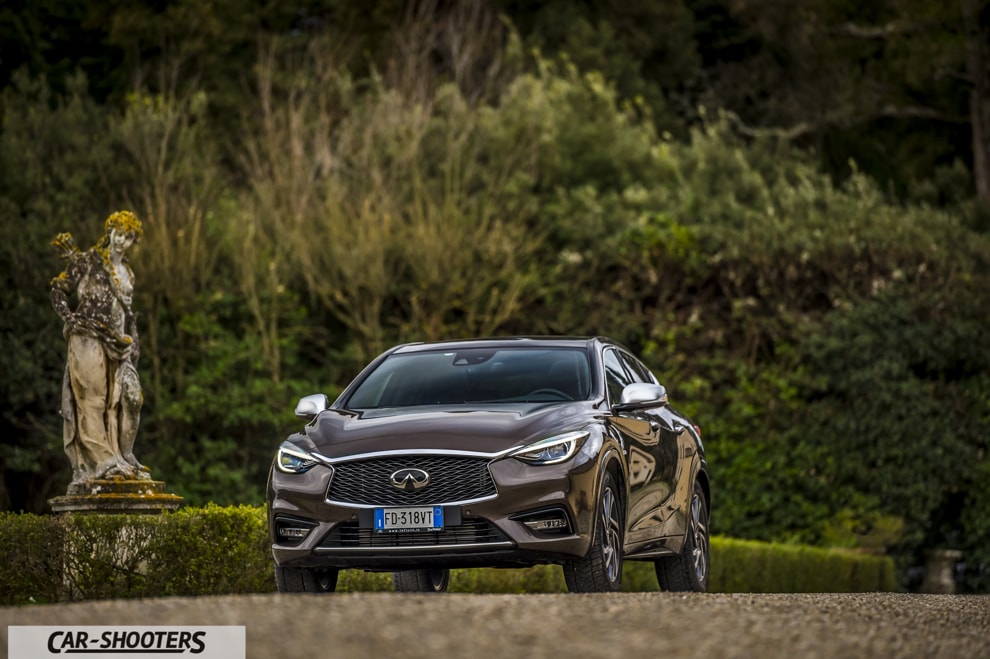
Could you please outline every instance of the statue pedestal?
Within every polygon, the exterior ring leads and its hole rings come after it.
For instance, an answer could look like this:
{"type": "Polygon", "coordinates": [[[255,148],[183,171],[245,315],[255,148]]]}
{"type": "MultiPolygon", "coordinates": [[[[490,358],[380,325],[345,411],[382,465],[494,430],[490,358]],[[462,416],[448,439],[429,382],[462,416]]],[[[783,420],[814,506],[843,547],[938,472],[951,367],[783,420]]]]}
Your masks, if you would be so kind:
{"type": "Polygon", "coordinates": [[[948,549],[938,549],[927,552],[927,561],[925,578],[920,592],[939,594],[955,594],[954,568],[956,563],[963,558],[963,551],[948,549]]]}
{"type": "Polygon", "coordinates": [[[175,510],[181,505],[182,497],[165,492],[165,481],[110,479],[96,479],[87,482],[70,484],[66,495],[53,498],[47,501],[55,513],[152,513],[175,510]]]}

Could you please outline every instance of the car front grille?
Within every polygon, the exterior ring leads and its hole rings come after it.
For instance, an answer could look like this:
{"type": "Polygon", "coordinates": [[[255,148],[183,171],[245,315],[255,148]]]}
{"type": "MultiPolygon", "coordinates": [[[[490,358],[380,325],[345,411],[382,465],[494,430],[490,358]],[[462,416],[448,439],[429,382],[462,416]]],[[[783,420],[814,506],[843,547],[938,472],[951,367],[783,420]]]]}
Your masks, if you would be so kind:
{"type": "Polygon", "coordinates": [[[339,525],[321,541],[319,547],[326,549],[362,549],[385,548],[450,547],[480,545],[500,545],[511,544],[511,541],[492,524],[484,520],[468,520],[459,525],[447,527],[437,532],[427,531],[399,533],[378,533],[369,528],[362,528],[356,523],[344,523],[339,525]]]}
{"type": "Polygon", "coordinates": [[[327,496],[328,501],[371,506],[439,505],[494,497],[498,493],[488,467],[489,459],[463,456],[413,456],[391,456],[334,464],[334,473],[327,496]],[[417,490],[407,491],[398,489],[391,484],[391,476],[398,471],[407,468],[416,468],[429,473],[429,484],[417,490]]]}

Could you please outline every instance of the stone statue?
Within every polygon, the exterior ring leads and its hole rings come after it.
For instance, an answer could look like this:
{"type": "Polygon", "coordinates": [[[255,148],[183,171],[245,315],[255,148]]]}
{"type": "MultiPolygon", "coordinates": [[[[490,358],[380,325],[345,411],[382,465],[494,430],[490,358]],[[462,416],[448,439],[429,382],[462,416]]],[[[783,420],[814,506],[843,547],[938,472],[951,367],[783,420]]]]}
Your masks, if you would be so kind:
{"type": "Polygon", "coordinates": [[[69,233],[60,233],[51,243],[67,263],[64,271],[51,281],[51,304],[64,322],[63,332],[68,344],[61,405],[64,447],[73,471],[72,482],[77,486],[99,479],[150,480],[149,470],[138,462],[133,452],[143,398],[136,367],[140,350],[135,315],[131,307],[134,285],[134,275],[124,254],[142,235],[142,224],[131,211],[119,211],[109,216],[105,222],[103,235],[91,249],[81,251],[69,233]]]}

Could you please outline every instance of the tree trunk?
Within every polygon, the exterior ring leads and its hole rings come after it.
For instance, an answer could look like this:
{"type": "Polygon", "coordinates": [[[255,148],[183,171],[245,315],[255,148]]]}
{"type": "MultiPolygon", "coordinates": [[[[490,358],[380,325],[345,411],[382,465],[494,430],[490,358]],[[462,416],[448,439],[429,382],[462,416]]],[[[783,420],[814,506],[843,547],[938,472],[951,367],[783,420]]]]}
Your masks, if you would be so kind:
{"type": "Polygon", "coordinates": [[[973,168],[976,196],[980,201],[990,201],[990,60],[990,49],[988,45],[990,41],[990,20],[987,16],[990,12],[983,0],[961,0],[962,15],[966,41],[966,52],[967,72],[972,84],[970,92],[970,111],[972,135],[973,168]]]}

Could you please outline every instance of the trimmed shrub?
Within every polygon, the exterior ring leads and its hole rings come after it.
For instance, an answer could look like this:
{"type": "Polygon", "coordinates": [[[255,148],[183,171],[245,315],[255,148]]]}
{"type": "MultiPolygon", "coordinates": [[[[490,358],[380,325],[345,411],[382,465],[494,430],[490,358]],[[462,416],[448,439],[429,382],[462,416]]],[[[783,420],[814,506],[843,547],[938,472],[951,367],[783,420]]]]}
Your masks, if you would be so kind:
{"type": "Polygon", "coordinates": [[[49,603],[63,601],[155,596],[266,592],[274,589],[266,521],[263,508],[245,506],[223,507],[212,505],[156,515],[83,515],[38,516],[26,514],[0,514],[0,556],[9,568],[0,573],[0,604],[49,603]]]}
{"type": "Polygon", "coordinates": [[[872,555],[841,549],[825,549],[807,546],[770,543],[723,538],[712,538],[712,567],[709,590],[714,592],[889,592],[897,590],[894,562],[890,557],[872,555]]]}
{"type": "Polygon", "coordinates": [[[61,528],[53,523],[54,518],[25,514],[1,513],[0,518],[0,558],[5,566],[0,572],[0,605],[56,602],[60,600],[63,568],[61,558],[63,545],[61,528]]]}
{"type": "MultiPolygon", "coordinates": [[[[116,598],[272,592],[274,587],[265,508],[208,506],[155,515],[40,515],[0,513],[0,559],[10,568],[0,572],[0,606],[116,598]]],[[[897,590],[892,559],[848,551],[755,542],[716,537],[712,539],[711,592],[864,592],[897,590]]],[[[561,569],[548,565],[525,569],[469,569],[452,571],[449,591],[465,593],[544,593],[567,592],[561,569]]],[[[338,592],[392,591],[391,574],[344,570],[339,577],[338,592]]],[[[626,562],[623,575],[623,590],[630,592],[658,591],[653,565],[648,562],[626,562]]]]}

